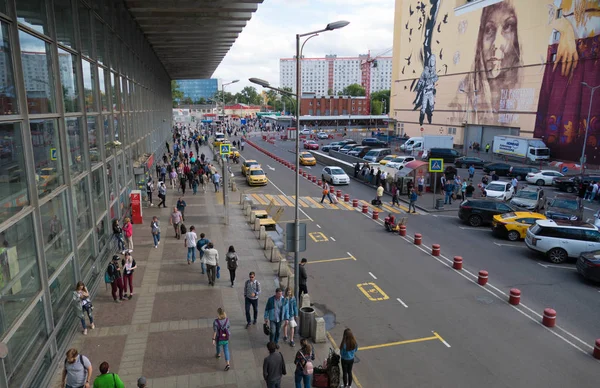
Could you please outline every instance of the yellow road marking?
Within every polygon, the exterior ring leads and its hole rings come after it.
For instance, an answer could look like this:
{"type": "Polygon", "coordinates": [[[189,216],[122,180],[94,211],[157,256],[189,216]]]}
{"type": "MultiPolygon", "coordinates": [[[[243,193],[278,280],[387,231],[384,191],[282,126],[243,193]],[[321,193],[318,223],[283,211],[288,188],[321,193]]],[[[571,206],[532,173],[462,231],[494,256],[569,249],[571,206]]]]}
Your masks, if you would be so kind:
{"type": "Polygon", "coordinates": [[[356,260],[356,258],[352,256],[348,257],[338,258],[331,259],[317,260],[312,260],[306,263],[309,264],[322,263],[338,261],[351,260],[357,261],[356,260]]]}
{"type": "Polygon", "coordinates": [[[396,209],[385,204],[382,204],[382,208],[389,212],[395,213],[397,214],[401,214],[402,212],[397,209],[396,209]]]}
{"type": "MultiPolygon", "coordinates": [[[[334,350],[338,350],[337,344],[336,344],[331,335],[329,332],[326,332],[326,335],[328,339],[334,350]]],[[[363,387],[354,373],[353,371],[352,373],[353,381],[357,388],[363,388],[363,387]]]]}
{"type": "Polygon", "coordinates": [[[379,287],[375,283],[371,282],[363,283],[356,285],[361,291],[369,300],[374,301],[381,301],[389,299],[389,296],[379,287]]]}
{"type": "MultiPolygon", "coordinates": [[[[279,221],[277,222],[281,224],[286,223],[291,223],[296,221],[292,219],[292,220],[279,221]]],[[[311,219],[299,219],[299,222],[313,221],[311,219]]]]}
{"type": "Polygon", "coordinates": [[[338,208],[335,204],[327,202],[323,202],[323,204],[321,204],[324,208],[328,209],[332,210],[330,209],[338,210],[338,208]]]}
{"type": "MultiPolygon", "coordinates": [[[[301,200],[303,199],[298,199],[299,205],[302,207],[309,207],[306,203],[301,200]]],[[[291,196],[291,197],[295,202],[296,197],[295,196],[291,196]]]]}
{"type": "Polygon", "coordinates": [[[343,207],[348,210],[354,210],[354,208],[349,204],[343,201],[341,201],[337,204],[343,207]]]}
{"type": "Polygon", "coordinates": [[[368,350],[381,348],[401,345],[415,343],[428,341],[435,340],[439,340],[439,337],[434,335],[434,336],[420,338],[408,340],[401,341],[369,346],[363,347],[359,347],[359,350],[368,350]]]}
{"type": "Polygon", "coordinates": [[[309,235],[314,242],[326,242],[330,240],[321,232],[310,232],[309,235]]]}
{"type": "Polygon", "coordinates": [[[304,197],[307,201],[312,203],[314,206],[315,207],[320,209],[324,208],[320,203],[316,202],[313,198],[309,197],[304,197]]]}
{"type": "Polygon", "coordinates": [[[284,205],[280,199],[275,196],[269,194],[265,194],[266,198],[269,199],[270,203],[272,201],[275,205],[282,206],[284,205]]]}
{"type": "Polygon", "coordinates": [[[283,195],[279,195],[280,200],[284,202],[287,206],[294,206],[294,204],[286,197],[288,196],[283,195]]]}
{"type": "Polygon", "coordinates": [[[223,197],[222,193],[215,193],[216,195],[217,204],[219,205],[223,205],[224,204],[223,197]]]}
{"type": "Polygon", "coordinates": [[[264,205],[268,205],[268,203],[261,198],[258,194],[251,194],[251,196],[261,204],[264,205]]]}

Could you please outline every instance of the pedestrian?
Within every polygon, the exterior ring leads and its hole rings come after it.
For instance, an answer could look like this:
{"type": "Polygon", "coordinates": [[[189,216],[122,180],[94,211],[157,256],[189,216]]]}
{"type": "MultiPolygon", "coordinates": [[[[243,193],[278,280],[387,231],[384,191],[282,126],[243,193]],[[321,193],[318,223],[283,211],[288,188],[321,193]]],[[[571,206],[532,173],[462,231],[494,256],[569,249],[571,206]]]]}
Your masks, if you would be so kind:
{"type": "Polygon", "coordinates": [[[181,214],[182,221],[185,221],[185,209],[187,205],[185,201],[180,196],[176,204],[177,211],[178,210],[181,214]]]}
{"type": "Polygon", "coordinates": [[[359,162],[356,162],[355,166],[354,167],[354,176],[355,178],[358,177],[359,169],[360,171],[360,166],[359,162]]]}
{"type": "Polygon", "coordinates": [[[133,295],[133,275],[134,271],[137,267],[136,263],[129,252],[126,252],[121,264],[123,268],[123,280],[124,298],[132,299],[133,295]],[[129,286],[130,295],[128,296],[127,294],[128,284],[129,286]]]}
{"type": "Polygon", "coordinates": [[[461,198],[463,201],[466,197],[466,191],[468,184],[466,180],[462,182],[461,187],[461,198]]]}
{"type": "Polygon", "coordinates": [[[418,191],[418,195],[421,196],[424,190],[424,179],[423,175],[419,175],[419,176],[417,179],[418,191]]]}
{"type": "Polygon", "coordinates": [[[187,261],[188,265],[195,263],[196,257],[195,253],[197,242],[197,236],[195,232],[195,226],[191,225],[189,229],[185,236],[184,244],[187,249],[187,261]]]}
{"type": "Polygon", "coordinates": [[[468,170],[469,178],[470,179],[472,180],[474,176],[475,170],[473,163],[469,168],[468,170]]]}
{"type": "Polygon", "coordinates": [[[175,238],[180,239],[181,235],[180,224],[181,226],[182,219],[182,215],[177,208],[178,207],[173,207],[173,208],[169,222],[173,227],[174,229],[175,234],[175,238]]]}
{"type": "Polygon", "coordinates": [[[198,176],[196,175],[194,175],[192,181],[192,185],[193,195],[195,195],[197,194],[198,186],[198,176]]]}
{"type": "Polygon", "coordinates": [[[137,381],[137,388],[147,388],[147,381],[145,377],[143,376],[141,376],[137,381]]]}
{"type": "Polygon", "coordinates": [[[177,180],[177,174],[176,170],[172,169],[169,174],[170,180],[171,189],[174,191],[177,180]]]}
{"type": "Polygon", "coordinates": [[[285,343],[288,339],[288,327],[289,329],[289,337],[290,341],[289,343],[291,347],[295,347],[294,337],[295,327],[297,326],[298,316],[298,304],[296,299],[293,293],[293,288],[287,287],[285,291],[284,308],[284,320],[283,333],[284,337],[283,340],[285,343]]]}
{"type": "Polygon", "coordinates": [[[381,174],[382,172],[378,166],[377,171],[377,172],[375,176],[375,180],[376,180],[375,184],[376,186],[380,186],[381,182],[381,174]]]}
{"type": "MultiPolygon", "coordinates": [[[[167,173],[167,169],[165,165],[163,165],[162,167],[161,165],[160,176],[159,181],[165,182],[167,173]]],[[[164,162],[167,163],[167,160],[165,155],[164,158],[164,162]]]]}
{"type": "Polygon", "coordinates": [[[96,377],[93,384],[93,388],[125,388],[124,384],[120,377],[115,373],[110,373],[110,368],[109,363],[105,361],[100,364],[99,369],[102,374],[96,377]]]}
{"type": "Polygon", "coordinates": [[[125,245],[123,237],[123,231],[120,225],[119,224],[119,220],[114,218],[112,226],[113,230],[113,235],[117,241],[118,245],[118,249],[121,253],[122,255],[125,251],[125,245]]]}
{"type": "Polygon", "coordinates": [[[250,327],[251,323],[250,310],[251,305],[253,309],[253,317],[252,324],[256,324],[257,320],[258,312],[258,296],[261,292],[260,283],[256,280],[255,276],[255,272],[249,272],[249,279],[246,280],[244,287],[245,311],[247,324],[246,328],[250,327]]]}
{"type": "Polygon", "coordinates": [[[408,212],[409,213],[411,212],[411,208],[413,209],[412,213],[416,213],[416,209],[415,204],[418,198],[418,195],[414,189],[415,188],[412,188],[410,193],[409,200],[410,198],[408,212]]]}
{"type": "Polygon", "coordinates": [[[412,180],[408,180],[407,185],[407,190],[409,199],[410,198],[412,191],[414,187],[414,182],[412,180]]]}
{"type": "Polygon", "coordinates": [[[154,247],[157,248],[160,243],[160,224],[157,216],[153,216],[151,223],[151,231],[154,243],[154,247]]]}
{"type": "Polygon", "coordinates": [[[90,328],[93,329],[95,328],[94,320],[92,315],[93,307],[92,303],[90,299],[90,295],[85,285],[81,280],[76,285],[75,290],[73,294],[74,306],[76,310],[77,315],[80,319],[82,326],[83,331],[83,335],[87,335],[87,328],[85,318],[86,313],[90,323],[90,328]]]}
{"type": "Polygon", "coordinates": [[[201,270],[203,275],[206,271],[205,266],[204,255],[204,251],[201,249],[211,241],[205,237],[205,233],[201,233],[200,236],[200,240],[196,243],[196,247],[199,252],[200,256],[201,270]]]}
{"type": "Polygon", "coordinates": [[[226,255],[226,259],[227,267],[229,271],[230,275],[231,286],[232,288],[234,287],[235,277],[236,270],[238,266],[238,258],[237,254],[233,245],[231,245],[228,250],[228,252],[226,255]]]}
{"type": "Polygon", "coordinates": [[[300,277],[299,284],[299,295],[306,294],[308,294],[307,285],[307,275],[305,265],[307,264],[307,260],[306,258],[302,258],[300,263],[299,264],[299,273],[300,277]]]}
{"type": "Polygon", "coordinates": [[[90,360],[85,356],[79,353],[77,349],[71,348],[66,353],[66,357],[64,361],[64,366],[62,374],[61,387],[72,388],[89,388],[93,369],[90,360]]]}
{"type": "MultiPolygon", "coordinates": [[[[160,163],[157,163],[155,167],[156,174],[156,178],[157,180],[160,179],[161,166],[160,163]]],[[[165,156],[163,153],[163,160],[165,156]]]]}
{"type": "Polygon", "coordinates": [[[108,277],[110,281],[111,287],[111,292],[115,303],[119,303],[124,300],[123,295],[123,284],[121,274],[121,267],[119,264],[119,255],[113,255],[112,260],[107,269],[108,277]],[[117,290],[119,297],[117,300],[117,290]]]}
{"type": "Polygon", "coordinates": [[[133,239],[132,234],[133,236],[133,230],[131,222],[131,220],[129,217],[125,217],[124,221],[123,230],[128,253],[129,252],[133,252],[133,239]]]}
{"type": "Polygon", "coordinates": [[[206,173],[207,172],[204,172],[199,176],[201,185],[203,192],[204,193],[206,193],[207,184],[208,182],[208,177],[206,173]]]}
{"type": "Polygon", "coordinates": [[[488,142],[485,147],[485,149],[486,155],[489,151],[490,149],[490,145],[488,142]]]}
{"type": "Polygon", "coordinates": [[[341,359],[342,373],[343,387],[351,387],[353,380],[352,369],[354,361],[355,354],[358,349],[357,342],[350,328],[346,328],[343,333],[342,341],[339,346],[341,359]]]}
{"type": "Polygon", "coordinates": [[[454,192],[454,184],[450,182],[447,182],[444,188],[445,194],[445,200],[444,204],[452,204],[452,196],[454,192]]]}
{"type": "Polygon", "coordinates": [[[326,196],[330,201],[330,203],[333,203],[333,201],[330,194],[330,187],[328,183],[327,182],[323,182],[323,189],[322,193],[323,195],[321,201],[321,203],[323,203],[326,196]]]}
{"type": "Polygon", "coordinates": [[[484,190],[487,186],[489,181],[489,178],[487,174],[484,174],[484,175],[481,180],[482,187],[484,190]]]}
{"type": "Polygon", "coordinates": [[[312,347],[304,337],[301,341],[301,349],[297,352],[295,357],[294,362],[296,366],[295,373],[295,388],[302,388],[302,381],[304,384],[304,388],[310,388],[310,379],[313,372],[313,362],[315,358],[314,352],[312,347]]]}
{"type": "Polygon", "coordinates": [[[226,314],[223,308],[218,308],[217,313],[217,317],[213,323],[213,344],[216,348],[216,359],[221,357],[220,351],[222,347],[226,363],[225,369],[223,370],[228,371],[230,368],[230,354],[229,350],[230,328],[230,324],[226,314]]]}
{"type": "Polygon", "coordinates": [[[218,251],[214,247],[213,243],[209,241],[209,243],[205,245],[202,249],[204,252],[204,260],[205,258],[207,276],[208,276],[209,285],[214,286],[216,277],[216,268],[219,263],[219,258],[218,251]]]}
{"type": "Polygon", "coordinates": [[[512,181],[511,179],[511,184],[514,190],[515,195],[516,194],[518,185],[518,181],[516,177],[513,177],[512,181]]]}
{"type": "Polygon", "coordinates": [[[181,190],[183,196],[185,195],[186,185],[186,177],[184,173],[181,173],[179,176],[179,181],[180,185],[178,191],[181,190]]]}
{"type": "Polygon", "coordinates": [[[445,192],[445,190],[447,179],[445,175],[442,175],[440,179],[441,186],[440,186],[442,194],[443,193],[445,192]]]}
{"type": "Polygon", "coordinates": [[[381,200],[383,196],[384,192],[383,186],[380,184],[379,184],[376,190],[376,200],[377,204],[381,204],[381,200]]]}
{"type": "Polygon", "coordinates": [[[594,181],[592,187],[592,191],[591,196],[589,200],[589,202],[592,202],[597,197],[600,190],[600,186],[599,186],[598,182],[594,181]]]}
{"type": "Polygon", "coordinates": [[[268,356],[264,358],[263,363],[263,377],[265,381],[268,388],[281,388],[281,382],[282,376],[287,374],[285,362],[282,353],[280,352],[275,353],[277,349],[276,344],[272,342],[267,343],[267,348],[269,352],[268,356]]]}
{"type": "Polygon", "coordinates": [[[212,177],[213,183],[215,188],[215,192],[219,192],[220,178],[220,174],[217,172],[215,172],[212,177]]]}
{"type": "Polygon", "coordinates": [[[399,208],[400,204],[399,206],[398,195],[398,189],[396,184],[394,183],[391,188],[392,199],[392,203],[391,205],[393,208],[394,204],[398,205],[399,208]]]}
{"type": "Polygon", "coordinates": [[[499,175],[495,172],[497,171],[493,171],[492,173],[491,180],[494,181],[500,180],[499,179],[499,175]]]}
{"type": "Polygon", "coordinates": [[[471,181],[469,179],[469,181],[466,187],[465,192],[466,197],[468,198],[472,197],[475,190],[474,186],[473,186],[471,181]]]}
{"type": "Polygon", "coordinates": [[[153,182],[151,177],[149,175],[148,182],[146,183],[146,187],[147,195],[150,206],[153,206],[152,193],[153,195],[154,187],[153,182]]]}
{"type": "Polygon", "coordinates": [[[165,201],[166,199],[166,194],[167,192],[166,187],[163,181],[161,181],[159,182],[158,191],[158,196],[161,200],[158,205],[159,208],[161,205],[162,204],[165,209],[166,207],[165,201]]]}
{"type": "Polygon", "coordinates": [[[278,341],[280,336],[281,326],[283,321],[284,315],[284,309],[283,302],[282,289],[278,287],[275,292],[275,295],[271,296],[268,300],[266,304],[264,315],[265,324],[268,324],[270,327],[270,333],[269,337],[270,341],[276,344],[277,349],[279,349],[278,341]]]}

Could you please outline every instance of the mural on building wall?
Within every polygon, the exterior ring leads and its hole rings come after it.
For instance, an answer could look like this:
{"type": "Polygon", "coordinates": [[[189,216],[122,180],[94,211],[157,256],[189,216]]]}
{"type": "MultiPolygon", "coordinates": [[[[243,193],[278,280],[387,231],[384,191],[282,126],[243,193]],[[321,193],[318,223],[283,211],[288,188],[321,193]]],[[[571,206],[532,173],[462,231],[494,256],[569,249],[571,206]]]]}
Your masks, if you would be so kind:
{"type": "Polygon", "coordinates": [[[591,88],[600,85],[600,7],[598,0],[557,0],[548,5],[548,21],[553,30],[547,50],[546,63],[541,87],[534,133],[535,137],[543,138],[551,149],[551,155],[556,158],[579,161],[586,136],[586,128],[589,124],[586,149],[587,163],[598,165],[600,160],[600,92],[596,93],[595,100],[591,102],[591,88]]]}

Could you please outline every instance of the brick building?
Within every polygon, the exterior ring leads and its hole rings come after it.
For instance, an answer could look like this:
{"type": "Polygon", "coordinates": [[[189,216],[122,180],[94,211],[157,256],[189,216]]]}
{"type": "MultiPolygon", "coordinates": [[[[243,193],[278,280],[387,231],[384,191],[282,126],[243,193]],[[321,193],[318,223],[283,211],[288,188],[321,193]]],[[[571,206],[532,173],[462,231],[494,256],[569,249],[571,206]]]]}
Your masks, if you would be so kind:
{"type": "Polygon", "coordinates": [[[334,96],[317,96],[313,93],[303,93],[300,104],[300,115],[321,116],[355,115],[369,115],[369,108],[366,97],[334,96]]]}

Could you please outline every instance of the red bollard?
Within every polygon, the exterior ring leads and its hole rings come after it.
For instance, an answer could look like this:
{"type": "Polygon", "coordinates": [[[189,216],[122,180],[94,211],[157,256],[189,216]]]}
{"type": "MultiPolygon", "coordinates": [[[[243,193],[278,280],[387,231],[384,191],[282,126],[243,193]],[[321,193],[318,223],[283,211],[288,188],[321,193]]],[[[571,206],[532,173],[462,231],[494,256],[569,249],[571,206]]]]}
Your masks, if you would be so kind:
{"type": "Polygon", "coordinates": [[[514,305],[519,305],[520,303],[521,292],[519,289],[513,288],[510,290],[509,299],[509,304],[514,305]]]}
{"type": "Polygon", "coordinates": [[[544,326],[549,327],[554,327],[556,322],[556,315],[557,315],[555,310],[550,308],[549,308],[544,309],[544,310],[542,322],[544,326]]]}
{"type": "Polygon", "coordinates": [[[307,174],[306,178],[309,180],[311,180],[312,176],[309,174],[307,174]]]}
{"type": "Polygon", "coordinates": [[[353,199],[352,202],[352,206],[354,207],[358,207],[358,201],[359,203],[358,199],[353,199]]]}
{"type": "Polygon", "coordinates": [[[600,361],[600,339],[598,339],[595,341],[595,345],[593,353],[594,358],[599,359],[600,361]]]}
{"type": "Polygon", "coordinates": [[[330,186],[330,194],[334,194],[335,192],[335,188],[332,186],[330,186]]]}
{"type": "Polygon", "coordinates": [[[463,260],[463,258],[459,256],[455,256],[453,260],[453,268],[456,270],[462,270],[463,260]]]}
{"type": "Polygon", "coordinates": [[[378,220],[379,216],[379,212],[377,210],[373,210],[372,215],[372,219],[377,220],[378,220]]]}
{"type": "Polygon", "coordinates": [[[312,176],[311,182],[312,181],[314,183],[318,182],[317,181],[317,177],[316,176],[312,176]]]}
{"type": "Polygon", "coordinates": [[[422,241],[422,235],[419,233],[415,233],[414,238],[414,244],[417,245],[421,245],[422,241]]]}
{"type": "Polygon", "coordinates": [[[400,225],[399,228],[399,235],[403,237],[406,236],[406,226],[404,225],[400,225]]]}
{"type": "Polygon", "coordinates": [[[337,190],[336,195],[339,199],[340,198],[342,197],[342,192],[341,190],[337,190]]]}
{"type": "Polygon", "coordinates": [[[480,270],[478,276],[478,284],[482,286],[486,285],[488,280],[488,272],[484,270],[480,270]]]}
{"type": "Polygon", "coordinates": [[[302,176],[303,172],[303,171],[300,167],[299,171],[299,175],[300,173],[302,176]]]}
{"type": "Polygon", "coordinates": [[[307,173],[303,171],[302,174],[302,175],[305,179],[307,177],[307,173]]]}
{"type": "Polygon", "coordinates": [[[368,205],[363,205],[362,208],[362,213],[368,213],[368,205]]]}
{"type": "Polygon", "coordinates": [[[440,256],[441,250],[441,248],[439,244],[433,244],[432,246],[432,250],[431,255],[434,256],[440,256]]]}
{"type": "Polygon", "coordinates": [[[317,182],[318,187],[319,186],[322,186],[323,182],[319,179],[317,182]]]}
{"type": "Polygon", "coordinates": [[[350,201],[350,197],[349,194],[344,194],[344,202],[348,202],[350,201]]]}

